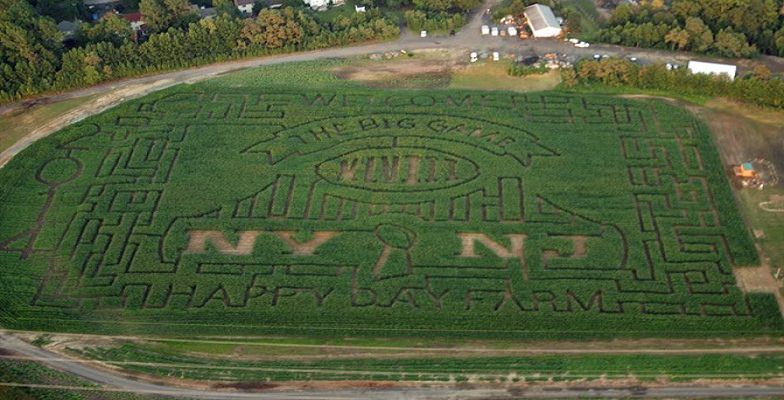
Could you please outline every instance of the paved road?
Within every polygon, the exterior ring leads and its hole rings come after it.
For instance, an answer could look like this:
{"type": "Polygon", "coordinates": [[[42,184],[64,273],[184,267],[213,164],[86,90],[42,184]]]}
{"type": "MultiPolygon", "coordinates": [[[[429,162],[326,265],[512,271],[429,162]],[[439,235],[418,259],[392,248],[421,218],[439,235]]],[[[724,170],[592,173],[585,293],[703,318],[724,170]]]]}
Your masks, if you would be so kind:
{"type": "MultiPolygon", "coordinates": [[[[483,36],[479,33],[482,24],[491,24],[490,16],[483,12],[501,0],[485,0],[484,4],[472,17],[468,24],[454,36],[432,37],[422,38],[405,30],[397,40],[349,47],[325,49],[291,54],[218,63],[210,65],[116,81],[58,94],[41,96],[36,98],[0,106],[0,115],[24,109],[39,103],[50,103],[66,99],[96,94],[107,94],[93,102],[69,113],[32,132],[7,149],[0,153],[0,169],[17,154],[35,141],[77,121],[131,99],[184,82],[194,82],[235,70],[267,65],[332,58],[344,58],[400,50],[447,49],[465,53],[466,57],[470,51],[486,52],[499,51],[505,54],[522,55],[556,53],[564,54],[572,61],[597,54],[621,57],[636,57],[643,63],[665,63],[686,64],[689,59],[740,64],[742,72],[748,69],[748,61],[730,60],[684,53],[606,45],[593,45],[589,48],[576,48],[564,40],[548,39],[523,39],[483,36]]],[[[772,57],[761,57],[759,61],[768,66],[774,73],[784,73],[784,58],[772,57]]]]}
{"type": "MultiPolygon", "coordinates": [[[[491,398],[495,399],[585,397],[621,397],[634,396],[668,398],[677,397],[727,397],[784,396],[784,387],[750,386],[716,387],[685,387],[617,388],[525,389],[513,390],[499,389],[413,388],[249,393],[179,388],[138,381],[92,366],[87,363],[63,358],[59,355],[31,345],[7,333],[0,333],[0,347],[23,356],[40,359],[49,366],[78,376],[102,386],[93,390],[119,391],[201,399],[360,399],[364,400],[383,399],[470,399],[491,398]]],[[[266,65],[331,58],[340,58],[405,49],[409,50],[443,48],[468,52],[497,50],[515,54],[560,52],[575,57],[588,57],[596,53],[614,56],[632,56],[657,62],[683,62],[687,56],[682,54],[602,45],[580,50],[560,40],[518,40],[496,37],[482,37],[478,29],[489,18],[479,11],[463,30],[450,37],[421,38],[406,32],[396,41],[228,62],[113,82],[60,94],[42,97],[0,107],[0,115],[41,102],[52,102],[65,99],[138,87],[127,97],[120,96],[91,111],[94,113],[128,99],[180,83],[200,80],[234,70],[266,65]]],[[[56,130],[55,126],[35,133],[0,155],[0,159],[9,159],[34,141],[56,130]]],[[[775,72],[784,71],[784,60],[777,58],[769,57],[762,60],[775,72]]],[[[69,123],[85,117],[90,113],[84,113],[65,121],[69,123]]],[[[488,0],[481,10],[491,7],[497,0],[488,0]]]]}

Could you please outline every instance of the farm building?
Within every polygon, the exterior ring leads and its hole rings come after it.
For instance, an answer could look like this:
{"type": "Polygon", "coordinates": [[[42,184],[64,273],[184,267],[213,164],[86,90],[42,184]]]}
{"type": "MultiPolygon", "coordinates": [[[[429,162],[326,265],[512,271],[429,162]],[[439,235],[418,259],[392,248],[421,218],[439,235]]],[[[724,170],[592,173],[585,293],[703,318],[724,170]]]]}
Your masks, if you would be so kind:
{"type": "Polygon", "coordinates": [[[738,68],[734,65],[713,63],[694,61],[690,61],[688,64],[688,68],[691,73],[696,74],[722,75],[726,75],[730,80],[734,80],[738,68]]]}
{"type": "Polygon", "coordinates": [[[256,0],[234,0],[234,3],[237,8],[243,13],[248,14],[252,14],[255,1],[256,0]]]}
{"type": "Polygon", "coordinates": [[[537,4],[533,4],[525,9],[524,14],[533,33],[534,37],[540,38],[555,37],[561,34],[561,27],[553,13],[551,8],[545,5],[537,4]]]}

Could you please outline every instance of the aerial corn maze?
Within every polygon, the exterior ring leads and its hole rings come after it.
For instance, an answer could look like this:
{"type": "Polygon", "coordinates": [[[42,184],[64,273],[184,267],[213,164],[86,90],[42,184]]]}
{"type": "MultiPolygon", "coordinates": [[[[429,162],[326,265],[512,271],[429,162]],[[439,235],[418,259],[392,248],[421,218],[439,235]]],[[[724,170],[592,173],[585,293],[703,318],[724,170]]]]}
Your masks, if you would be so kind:
{"type": "Polygon", "coordinates": [[[782,320],[773,295],[743,293],[736,284],[732,269],[758,264],[756,251],[738,212],[720,160],[706,127],[688,112],[662,101],[557,93],[522,94],[445,90],[415,91],[350,88],[315,90],[288,88],[212,88],[194,85],[165,90],[72,125],[25,150],[0,172],[0,326],[15,329],[72,332],[226,335],[279,334],[492,338],[687,337],[756,335],[782,331],[782,320]]]}

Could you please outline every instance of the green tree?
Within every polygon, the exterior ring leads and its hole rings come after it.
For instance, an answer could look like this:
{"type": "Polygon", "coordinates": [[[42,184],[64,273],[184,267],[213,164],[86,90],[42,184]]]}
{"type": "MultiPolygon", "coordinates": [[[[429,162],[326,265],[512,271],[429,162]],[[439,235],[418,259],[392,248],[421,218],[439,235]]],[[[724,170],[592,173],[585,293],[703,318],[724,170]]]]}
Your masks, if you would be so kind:
{"type": "Polygon", "coordinates": [[[679,27],[675,27],[666,34],[664,38],[666,43],[670,43],[673,50],[677,49],[681,50],[686,48],[689,44],[690,40],[690,35],[688,31],[679,27]]]}
{"type": "Polygon", "coordinates": [[[171,18],[171,26],[183,28],[187,27],[189,24],[198,20],[198,16],[190,2],[187,0],[163,0],[164,6],[171,18]]]}
{"type": "Polygon", "coordinates": [[[162,32],[171,27],[177,27],[182,28],[187,27],[188,24],[196,21],[199,18],[187,0],[141,0],[139,7],[141,13],[148,28],[153,32],[162,32]]]}
{"type": "Polygon", "coordinates": [[[699,17],[690,17],[686,19],[685,30],[689,33],[690,41],[690,49],[700,52],[705,52],[712,48],[714,41],[714,37],[711,31],[699,17]]]}
{"type": "Polygon", "coordinates": [[[99,22],[94,24],[84,23],[80,24],[77,34],[78,41],[82,44],[104,42],[109,42],[117,46],[132,38],[133,32],[129,22],[112,13],[105,15],[99,22]]]}
{"type": "Polygon", "coordinates": [[[756,47],[748,44],[745,34],[735,32],[731,29],[722,29],[716,36],[714,46],[715,50],[721,55],[729,57],[748,57],[756,53],[756,47]]]}
{"type": "Polygon", "coordinates": [[[224,14],[236,18],[240,18],[241,14],[239,10],[234,3],[233,0],[214,0],[213,5],[218,15],[224,14]]]}
{"type": "Polygon", "coordinates": [[[454,6],[453,0],[413,0],[413,3],[417,9],[425,10],[438,11],[446,11],[454,6]]]}
{"type": "Polygon", "coordinates": [[[268,9],[261,11],[255,20],[245,20],[240,35],[245,44],[250,47],[279,48],[284,46],[298,44],[302,37],[302,28],[295,20],[292,8],[286,8],[282,10],[274,10],[268,9]]]}
{"type": "Polygon", "coordinates": [[[171,21],[163,4],[158,0],[141,0],[139,6],[140,11],[148,29],[153,32],[158,32],[163,31],[168,28],[171,21]]]}

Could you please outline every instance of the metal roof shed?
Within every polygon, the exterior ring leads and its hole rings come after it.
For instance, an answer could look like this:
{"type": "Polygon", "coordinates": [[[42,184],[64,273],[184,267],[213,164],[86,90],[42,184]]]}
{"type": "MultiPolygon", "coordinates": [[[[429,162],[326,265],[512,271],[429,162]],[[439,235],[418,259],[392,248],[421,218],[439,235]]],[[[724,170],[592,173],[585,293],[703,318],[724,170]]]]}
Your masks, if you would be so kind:
{"type": "Polygon", "coordinates": [[[525,9],[524,14],[533,33],[534,37],[555,37],[561,34],[561,27],[552,11],[550,7],[540,4],[533,4],[525,9]]]}
{"type": "Polygon", "coordinates": [[[694,74],[726,75],[730,80],[734,80],[737,72],[737,67],[734,65],[713,63],[694,61],[689,61],[688,66],[689,71],[694,74]]]}

